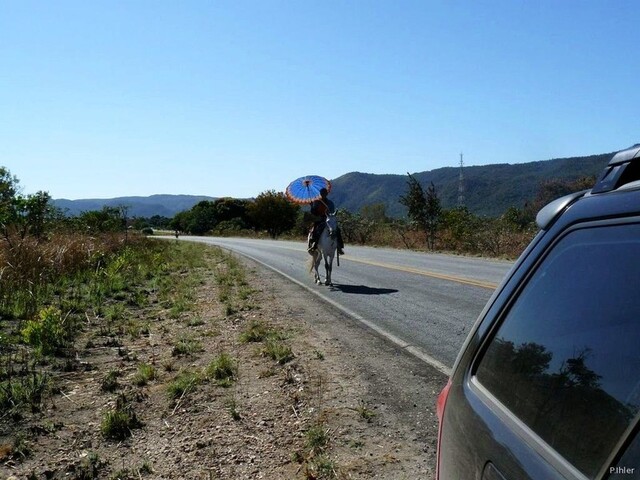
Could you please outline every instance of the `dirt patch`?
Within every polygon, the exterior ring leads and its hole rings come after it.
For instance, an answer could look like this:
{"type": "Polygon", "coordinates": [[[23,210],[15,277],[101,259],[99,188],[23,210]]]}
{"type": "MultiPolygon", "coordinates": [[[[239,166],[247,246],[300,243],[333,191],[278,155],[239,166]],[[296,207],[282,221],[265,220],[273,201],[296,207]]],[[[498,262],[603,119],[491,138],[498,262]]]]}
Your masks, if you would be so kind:
{"type": "Polygon", "coordinates": [[[443,375],[392,345],[332,307],[322,304],[313,294],[244,259],[252,292],[241,312],[229,312],[221,301],[213,267],[197,290],[196,308],[175,318],[155,302],[137,314],[150,320],[149,333],[98,343],[88,337],[78,341],[88,346],[79,352],[76,371],[60,374],[58,393],[47,400],[43,411],[21,419],[20,438],[16,438],[16,426],[5,416],[0,434],[0,478],[57,478],[252,479],[394,479],[433,478],[437,429],[435,399],[446,380],[443,375]],[[294,358],[269,357],[266,341],[240,341],[241,335],[256,323],[278,333],[279,345],[289,348],[294,358]],[[127,425],[122,436],[104,436],[105,414],[122,406],[136,421],[127,425]],[[237,366],[231,382],[215,377],[210,365],[224,353],[237,366]],[[153,376],[141,382],[141,364],[153,367],[153,376]],[[114,388],[104,388],[110,374],[114,388]]]}

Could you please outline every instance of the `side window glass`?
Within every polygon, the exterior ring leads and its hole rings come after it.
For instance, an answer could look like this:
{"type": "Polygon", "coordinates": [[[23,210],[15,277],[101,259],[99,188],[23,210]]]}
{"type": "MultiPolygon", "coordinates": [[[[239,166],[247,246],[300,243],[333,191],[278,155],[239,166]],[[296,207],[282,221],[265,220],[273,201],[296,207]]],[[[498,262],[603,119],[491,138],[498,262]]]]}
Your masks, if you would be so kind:
{"type": "Polygon", "coordinates": [[[623,433],[640,410],[640,225],[621,225],[577,230],[570,233],[558,242],[533,274],[507,313],[479,363],[476,372],[478,381],[495,397],[547,443],[589,478],[595,478],[623,433]]]}

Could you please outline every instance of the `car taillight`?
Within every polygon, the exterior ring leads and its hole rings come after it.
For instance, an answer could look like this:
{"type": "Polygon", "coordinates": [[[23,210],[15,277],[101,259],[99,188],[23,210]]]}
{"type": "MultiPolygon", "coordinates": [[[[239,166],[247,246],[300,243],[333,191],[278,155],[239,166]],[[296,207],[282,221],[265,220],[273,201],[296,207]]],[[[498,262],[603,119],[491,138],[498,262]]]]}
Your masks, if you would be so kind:
{"type": "Polygon", "coordinates": [[[444,414],[446,403],[452,383],[450,378],[446,385],[441,392],[438,397],[436,405],[436,411],[438,419],[439,424],[438,431],[437,452],[436,475],[436,480],[439,480],[440,452],[441,454],[441,439],[443,422],[444,414]]]}

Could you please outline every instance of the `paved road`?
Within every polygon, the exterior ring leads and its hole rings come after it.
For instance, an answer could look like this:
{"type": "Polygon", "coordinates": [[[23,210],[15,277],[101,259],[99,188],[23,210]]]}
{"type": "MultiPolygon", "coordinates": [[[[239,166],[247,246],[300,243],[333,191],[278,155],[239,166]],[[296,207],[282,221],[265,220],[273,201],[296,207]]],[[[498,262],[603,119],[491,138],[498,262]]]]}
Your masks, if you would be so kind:
{"type": "Polygon", "coordinates": [[[315,285],[307,269],[309,256],[303,243],[297,242],[211,237],[184,237],[180,239],[217,245],[259,261],[313,291],[327,301],[340,308],[446,373],[452,367],[458,352],[469,330],[494,290],[511,267],[511,262],[437,254],[429,254],[390,249],[348,246],[338,268],[334,263],[332,287],[315,285]]]}

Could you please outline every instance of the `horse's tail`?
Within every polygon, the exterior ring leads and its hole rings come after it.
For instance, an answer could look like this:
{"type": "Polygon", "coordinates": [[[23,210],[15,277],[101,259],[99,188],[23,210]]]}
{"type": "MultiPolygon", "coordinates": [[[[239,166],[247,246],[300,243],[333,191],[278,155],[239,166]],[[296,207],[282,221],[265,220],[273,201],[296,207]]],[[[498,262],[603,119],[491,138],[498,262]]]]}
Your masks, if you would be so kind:
{"type": "Polygon", "coordinates": [[[309,273],[313,272],[316,258],[316,255],[320,253],[316,251],[311,251],[313,252],[309,252],[311,256],[309,257],[308,264],[308,271],[309,273]]]}

